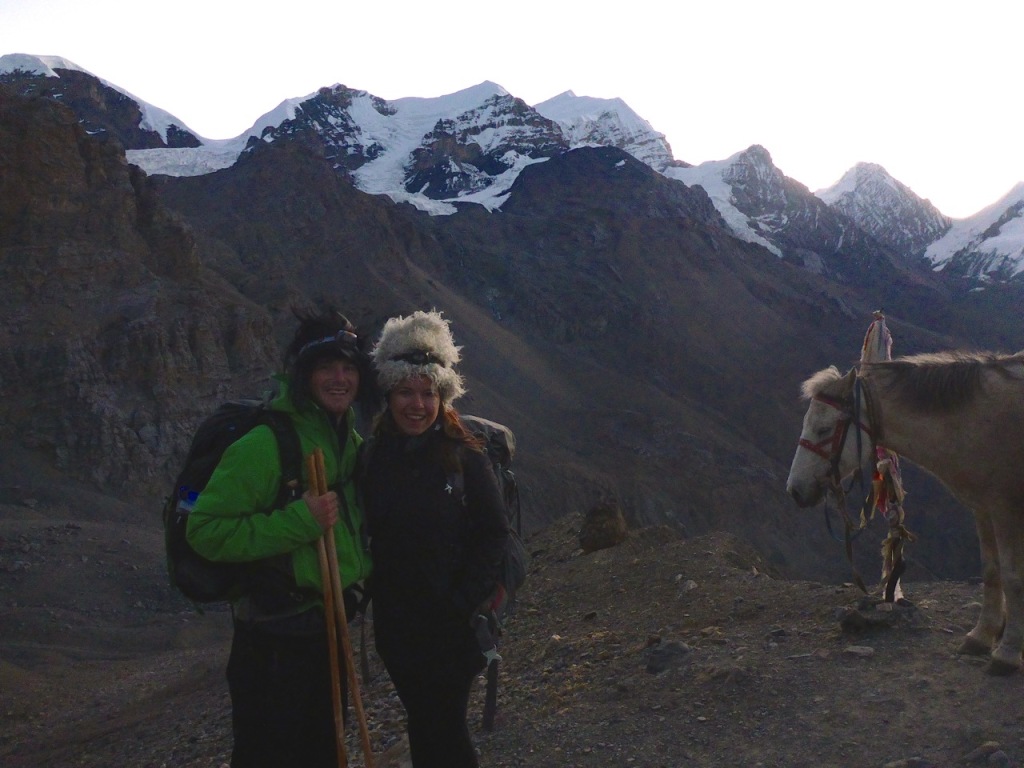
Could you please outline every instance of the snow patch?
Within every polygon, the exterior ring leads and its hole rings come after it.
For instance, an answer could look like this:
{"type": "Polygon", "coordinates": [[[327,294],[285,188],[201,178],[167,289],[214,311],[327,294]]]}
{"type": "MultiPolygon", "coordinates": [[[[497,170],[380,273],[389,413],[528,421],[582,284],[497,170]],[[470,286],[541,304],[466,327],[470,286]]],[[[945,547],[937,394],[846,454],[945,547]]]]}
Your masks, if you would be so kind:
{"type": "Polygon", "coordinates": [[[665,176],[678,180],[689,186],[702,186],[734,235],[740,239],[764,247],[778,257],[782,257],[782,251],[763,237],[759,233],[751,224],[750,219],[735,206],[731,186],[725,179],[726,174],[744,152],[740,152],[722,161],[710,161],[688,168],[671,167],[662,172],[665,176]]]}

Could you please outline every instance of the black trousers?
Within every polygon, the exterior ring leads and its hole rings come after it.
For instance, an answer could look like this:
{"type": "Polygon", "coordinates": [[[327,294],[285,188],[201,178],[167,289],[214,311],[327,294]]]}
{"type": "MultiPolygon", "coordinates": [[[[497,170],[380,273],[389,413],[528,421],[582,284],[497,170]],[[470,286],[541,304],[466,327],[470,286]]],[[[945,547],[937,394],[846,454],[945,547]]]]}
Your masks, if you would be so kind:
{"type": "Polygon", "coordinates": [[[478,761],[467,722],[467,710],[473,682],[484,666],[483,656],[439,664],[425,664],[414,666],[384,663],[407,714],[410,754],[414,768],[478,768],[478,761]]]}
{"type": "MultiPolygon", "coordinates": [[[[294,635],[280,634],[256,624],[235,621],[233,641],[227,669],[227,677],[232,704],[232,722],[234,742],[231,768],[337,768],[337,756],[328,649],[326,631],[294,635]]],[[[339,663],[343,702],[347,702],[347,680],[343,655],[339,647],[339,663]]]]}

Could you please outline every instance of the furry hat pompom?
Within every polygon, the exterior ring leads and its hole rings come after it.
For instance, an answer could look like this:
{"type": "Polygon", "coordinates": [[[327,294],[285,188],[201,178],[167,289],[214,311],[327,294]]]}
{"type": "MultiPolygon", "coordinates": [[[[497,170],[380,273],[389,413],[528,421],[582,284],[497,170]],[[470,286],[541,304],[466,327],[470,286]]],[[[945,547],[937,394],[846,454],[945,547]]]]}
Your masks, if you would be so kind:
{"type": "Polygon", "coordinates": [[[388,392],[404,379],[423,374],[437,387],[441,400],[449,404],[465,393],[464,379],[454,368],[460,360],[460,347],[456,346],[447,320],[436,309],[429,312],[417,311],[406,317],[392,317],[385,323],[379,339],[370,354],[378,375],[378,384],[383,392],[388,392]]]}

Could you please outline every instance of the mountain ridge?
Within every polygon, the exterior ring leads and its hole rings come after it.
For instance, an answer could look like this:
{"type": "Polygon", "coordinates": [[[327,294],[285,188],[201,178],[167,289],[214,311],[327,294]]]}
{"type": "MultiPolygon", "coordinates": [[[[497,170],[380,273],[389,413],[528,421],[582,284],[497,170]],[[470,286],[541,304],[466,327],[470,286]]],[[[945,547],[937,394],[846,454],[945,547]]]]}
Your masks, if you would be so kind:
{"type": "MultiPolygon", "coordinates": [[[[499,209],[516,175],[530,164],[548,159],[555,152],[582,146],[616,146],[672,178],[717,189],[709,193],[736,236],[764,246],[781,257],[787,253],[820,270],[828,255],[793,245],[807,236],[776,236],[782,220],[743,210],[744,190],[730,182],[736,161],[756,150],[757,144],[722,161],[710,161],[694,166],[675,159],[664,137],[620,99],[579,98],[569,90],[531,108],[490,80],[454,93],[434,98],[407,97],[389,102],[337,83],[301,98],[286,99],[234,139],[212,141],[197,138],[170,115],[129,95],[146,115],[164,115],[163,132],[174,140],[127,147],[130,160],[151,174],[190,175],[213,172],[230,166],[253,140],[270,141],[279,136],[305,132],[312,143],[321,142],[362,190],[412,204],[435,215],[450,215],[460,204],[479,204],[490,210],[499,209]],[[403,129],[381,123],[382,115],[404,122],[403,112],[419,116],[403,129]],[[396,146],[392,141],[405,131],[409,135],[396,146]]],[[[831,187],[814,193],[830,207],[904,259],[919,259],[927,248],[933,270],[947,268],[982,285],[1015,278],[1024,270],[1024,224],[1019,207],[1007,202],[995,215],[1005,223],[990,236],[975,224],[989,209],[956,224],[957,233],[948,234],[952,220],[886,173],[864,174],[874,163],[859,163],[831,187]],[[856,195],[848,188],[860,174],[865,176],[856,195]]],[[[14,54],[0,57],[0,78],[35,72],[52,79],[63,65],[73,79],[85,72],[65,59],[14,54]]],[[[131,129],[121,126],[118,137],[131,138],[131,129]]]]}

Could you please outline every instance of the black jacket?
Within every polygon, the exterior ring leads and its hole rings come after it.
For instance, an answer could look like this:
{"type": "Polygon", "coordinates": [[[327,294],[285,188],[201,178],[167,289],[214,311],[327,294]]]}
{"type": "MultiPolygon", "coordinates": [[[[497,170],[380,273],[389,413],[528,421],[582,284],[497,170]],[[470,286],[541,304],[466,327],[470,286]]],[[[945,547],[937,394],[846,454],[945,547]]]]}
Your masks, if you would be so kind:
{"type": "Polygon", "coordinates": [[[491,595],[497,582],[500,563],[508,532],[508,520],[488,456],[446,436],[437,423],[424,435],[412,438],[385,432],[373,440],[362,483],[374,567],[370,583],[377,648],[386,664],[418,664],[473,657],[481,654],[470,624],[477,607],[491,595]],[[458,485],[464,486],[464,498],[459,498],[458,485]]]}

